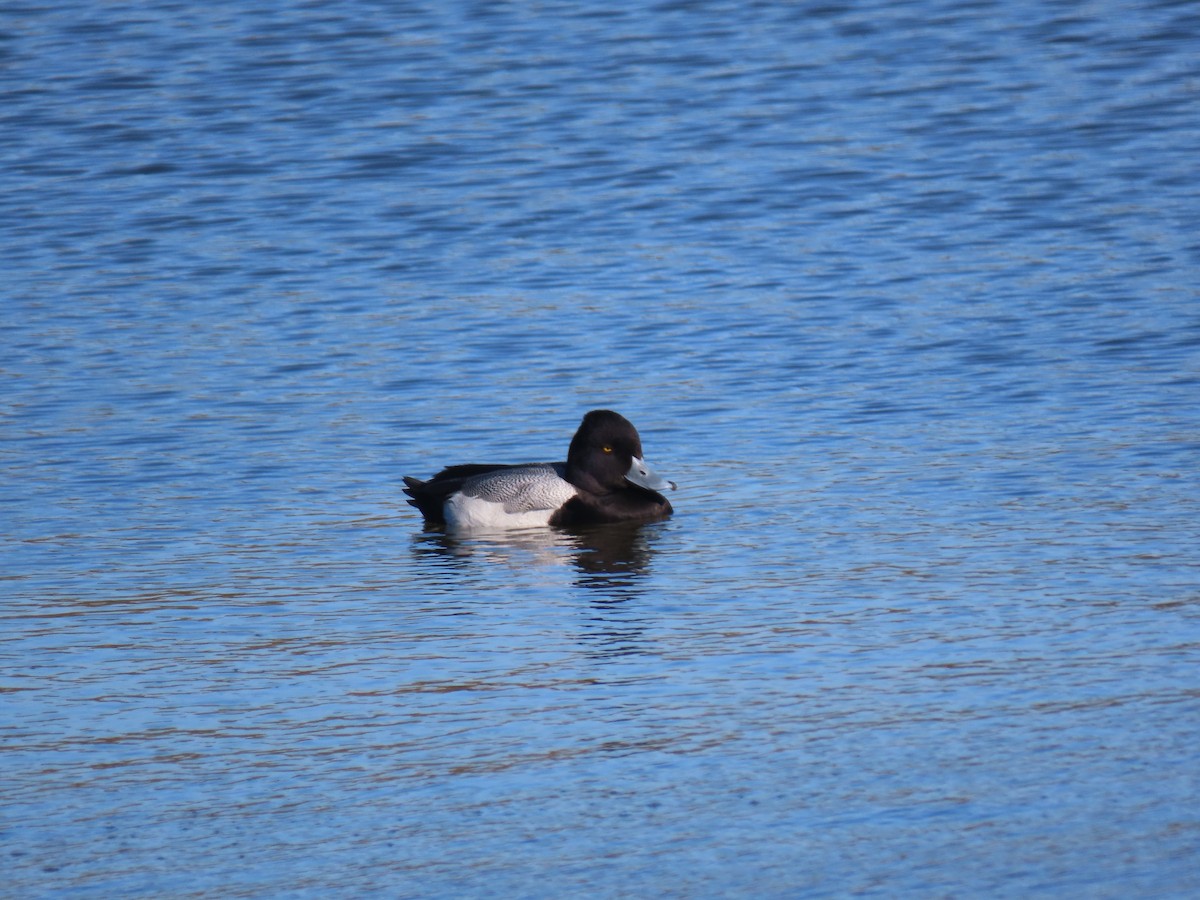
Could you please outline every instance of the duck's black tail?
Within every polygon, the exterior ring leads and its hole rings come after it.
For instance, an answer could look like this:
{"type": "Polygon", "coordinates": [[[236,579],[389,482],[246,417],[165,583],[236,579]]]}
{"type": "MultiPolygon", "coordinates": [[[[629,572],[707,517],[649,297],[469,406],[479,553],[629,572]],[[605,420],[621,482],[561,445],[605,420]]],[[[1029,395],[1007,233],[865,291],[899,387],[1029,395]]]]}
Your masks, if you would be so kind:
{"type": "Polygon", "coordinates": [[[444,524],[444,505],[447,498],[460,489],[465,481],[474,476],[506,467],[502,465],[486,464],[466,464],[447,467],[425,482],[412,476],[404,476],[403,480],[406,486],[404,492],[408,497],[408,503],[419,510],[428,524],[444,524]]]}

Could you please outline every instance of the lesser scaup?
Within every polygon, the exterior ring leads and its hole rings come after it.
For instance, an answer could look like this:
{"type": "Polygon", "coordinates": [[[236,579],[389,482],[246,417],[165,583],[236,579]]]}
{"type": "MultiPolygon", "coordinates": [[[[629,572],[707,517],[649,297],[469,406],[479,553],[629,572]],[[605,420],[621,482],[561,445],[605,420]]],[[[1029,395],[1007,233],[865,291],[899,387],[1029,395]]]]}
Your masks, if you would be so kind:
{"type": "Polygon", "coordinates": [[[659,491],[677,487],[653,471],[644,461],[640,437],[630,421],[607,409],[588,412],[570,443],[566,463],[536,463],[512,465],[474,464],[449,466],[427,481],[404,476],[409,503],[420,510],[428,524],[443,524],[454,530],[583,525],[612,522],[650,522],[671,516],[673,507],[659,491]]]}

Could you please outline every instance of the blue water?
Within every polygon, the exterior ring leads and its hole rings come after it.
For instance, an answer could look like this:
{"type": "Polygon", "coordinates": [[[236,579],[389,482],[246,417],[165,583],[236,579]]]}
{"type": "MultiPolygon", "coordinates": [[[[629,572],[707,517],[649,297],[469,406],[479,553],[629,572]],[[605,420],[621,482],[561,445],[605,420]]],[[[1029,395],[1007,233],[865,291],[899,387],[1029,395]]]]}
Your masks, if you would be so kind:
{"type": "Polygon", "coordinates": [[[147,2],[0,9],[0,849],[6,896],[783,897],[1197,896],[1200,889],[1200,12],[1195,3],[612,3],[605,5],[147,2]],[[639,426],[649,462],[679,485],[672,520],[630,531],[454,538],[424,529],[399,492],[401,475],[428,476],[446,463],[560,459],[583,412],[614,407],[639,426]]]}

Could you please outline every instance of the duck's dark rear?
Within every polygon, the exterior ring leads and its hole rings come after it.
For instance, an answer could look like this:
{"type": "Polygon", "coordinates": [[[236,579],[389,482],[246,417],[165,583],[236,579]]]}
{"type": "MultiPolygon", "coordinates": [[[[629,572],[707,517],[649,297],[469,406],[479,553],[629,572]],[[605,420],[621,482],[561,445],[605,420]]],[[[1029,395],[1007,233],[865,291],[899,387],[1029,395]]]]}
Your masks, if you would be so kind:
{"type": "Polygon", "coordinates": [[[474,476],[506,468],[504,465],[486,464],[464,464],[446,467],[430,479],[425,481],[409,476],[403,476],[406,487],[403,492],[408,496],[408,503],[419,510],[428,524],[445,524],[444,505],[447,498],[461,488],[465,481],[474,476]]]}

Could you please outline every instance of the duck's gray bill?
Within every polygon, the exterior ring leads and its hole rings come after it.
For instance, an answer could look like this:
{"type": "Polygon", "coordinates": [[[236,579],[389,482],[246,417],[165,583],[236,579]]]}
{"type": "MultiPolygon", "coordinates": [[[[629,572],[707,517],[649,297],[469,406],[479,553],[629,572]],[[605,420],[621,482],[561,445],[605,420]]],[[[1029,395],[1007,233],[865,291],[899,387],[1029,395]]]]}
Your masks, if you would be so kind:
{"type": "Polygon", "coordinates": [[[634,484],[647,489],[656,491],[669,490],[676,490],[676,484],[657,474],[643,459],[634,457],[630,468],[624,477],[629,481],[634,484]]]}

